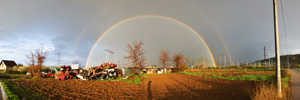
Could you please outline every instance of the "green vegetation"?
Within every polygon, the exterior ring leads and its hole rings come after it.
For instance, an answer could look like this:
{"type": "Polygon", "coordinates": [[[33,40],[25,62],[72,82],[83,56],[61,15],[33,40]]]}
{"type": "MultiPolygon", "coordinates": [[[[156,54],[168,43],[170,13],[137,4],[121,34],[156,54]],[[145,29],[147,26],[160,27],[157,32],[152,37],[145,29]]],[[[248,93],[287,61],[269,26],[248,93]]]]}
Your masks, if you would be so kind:
{"type": "Polygon", "coordinates": [[[276,78],[275,75],[265,74],[262,75],[258,74],[247,74],[243,75],[231,76],[224,76],[214,75],[214,74],[212,75],[204,78],[211,78],[222,79],[231,80],[246,81],[270,81],[276,78]]]}
{"type": "Polygon", "coordinates": [[[138,75],[135,76],[131,79],[117,79],[122,81],[129,82],[131,84],[142,84],[140,76],[136,76],[138,75]]]}
{"type": "Polygon", "coordinates": [[[129,78],[128,79],[124,79],[118,78],[117,80],[128,82],[131,84],[142,84],[141,78],[149,77],[146,75],[148,74],[143,74],[137,75],[132,74],[128,75],[129,78]]]}
{"type": "Polygon", "coordinates": [[[2,85],[4,81],[6,88],[7,86],[7,91],[5,90],[8,100],[19,100],[23,98],[23,99],[26,98],[25,100],[45,100],[45,98],[48,98],[41,93],[35,92],[37,93],[32,93],[32,92],[28,90],[28,88],[21,87],[17,84],[8,80],[5,80],[1,81],[2,85]],[[9,96],[10,94],[11,96],[11,97],[9,96]],[[10,92],[7,92],[8,91],[10,92]]]}
{"type": "Polygon", "coordinates": [[[15,78],[19,78],[23,76],[19,74],[10,74],[4,73],[0,73],[0,78],[9,79],[15,78]]]}
{"type": "Polygon", "coordinates": [[[205,75],[203,74],[208,75],[221,74],[226,74],[226,72],[218,72],[220,73],[216,72],[177,72],[183,74],[184,74],[197,76],[202,74],[205,75]]]}
{"type": "MultiPolygon", "coordinates": [[[[233,76],[229,75],[228,76],[224,74],[226,74],[229,72],[180,72],[178,73],[184,74],[197,76],[201,74],[204,75],[208,75],[210,76],[205,76],[205,78],[209,78],[222,79],[230,80],[247,81],[270,81],[276,78],[276,76],[271,74],[251,74],[237,75],[233,76]]],[[[241,69],[240,71],[242,71],[241,69]]]]}
{"type": "Polygon", "coordinates": [[[144,73],[139,75],[144,78],[146,77],[150,77],[148,76],[146,76],[148,75],[144,73]]]}
{"type": "Polygon", "coordinates": [[[198,74],[198,73],[186,72],[180,72],[178,73],[184,74],[197,76],[198,74]]]}
{"type": "MultiPolygon", "coordinates": [[[[29,66],[13,66],[13,68],[11,69],[7,69],[5,73],[8,74],[26,74],[29,70],[29,66]]],[[[41,68],[41,72],[48,72],[52,70],[48,67],[44,66],[42,67],[41,68]]]]}
{"type": "Polygon", "coordinates": [[[256,68],[252,69],[247,69],[247,71],[275,71],[275,68],[271,68],[267,69],[263,68],[256,68]]]}
{"type": "Polygon", "coordinates": [[[8,100],[20,100],[17,95],[10,91],[10,89],[6,83],[7,82],[5,82],[1,80],[2,85],[5,92],[8,100]]]}
{"type": "Polygon", "coordinates": [[[281,81],[283,82],[281,82],[284,88],[288,88],[289,86],[290,75],[290,71],[286,70],[282,70],[281,73],[282,73],[282,77],[281,81]]]}

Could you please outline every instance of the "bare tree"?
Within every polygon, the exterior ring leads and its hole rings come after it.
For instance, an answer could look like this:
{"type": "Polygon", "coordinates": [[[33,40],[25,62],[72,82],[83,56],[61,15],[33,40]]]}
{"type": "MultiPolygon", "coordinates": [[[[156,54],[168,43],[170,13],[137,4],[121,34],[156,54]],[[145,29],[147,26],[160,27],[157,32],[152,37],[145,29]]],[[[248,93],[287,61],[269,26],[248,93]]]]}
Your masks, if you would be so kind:
{"type": "Polygon", "coordinates": [[[186,64],[188,61],[188,57],[186,57],[180,53],[176,54],[174,54],[172,61],[175,66],[177,71],[184,71],[185,70],[186,64]]]}
{"type": "MultiPolygon", "coordinates": [[[[168,52],[164,50],[162,50],[159,57],[158,56],[159,60],[158,58],[159,62],[159,63],[163,65],[163,69],[165,69],[166,66],[170,64],[167,62],[171,60],[171,58],[169,56],[169,52],[168,52]]],[[[165,73],[165,70],[163,70],[163,73],[165,73]]]]}
{"type": "Polygon", "coordinates": [[[127,44],[127,47],[126,52],[128,52],[128,56],[124,56],[124,58],[128,60],[128,61],[132,63],[133,68],[137,69],[135,68],[138,68],[139,69],[138,72],[135,73],[139,73],[139,72],[140,68],[144,66],[146,64],[145,60],[146,62],[146,59],[144,55],[145,53],[144,49],[142,47],[144,44],[145,43],[141,41],[137,42],[136,40],[131,43],[133,44],[127,44]]]}
{"type": "Polygon", "coordinates": [[[25,56],[29,59],[28,63],[29,67],[29,74],[30,72],[32,77],[33,76],[35,75],[35,70],[34,72],[35,66],[35,60],[36,62],[35,58],[35,54],[32,52],[31,51],[30,55],[25,56]]]}
{"type": "Polygon", "coordinates": [[[46,60],[46,55],[48,51],[44,51],[44,47],[39,48],[41,49],[36,49],[35,56],[35,57],[37,60],[37,70],[38,76],[40,76],[42,67],[42,63],[43,65],[45,58],[46,60]]]}
{"type": "Polygon", "coordinates": [[[46,60],[46,55],[48,51],[44,51],[44,47],[39,48],[41,49],[36,49],[34,53],[32,51],[31,54],[28,56],[26,57],[29,59],[29,63],[28,63],[30,67],[29,68],[30,73],[34,76],[40,77],[41,75],[42,63],[43,65],[45,58],[46,60]]]}

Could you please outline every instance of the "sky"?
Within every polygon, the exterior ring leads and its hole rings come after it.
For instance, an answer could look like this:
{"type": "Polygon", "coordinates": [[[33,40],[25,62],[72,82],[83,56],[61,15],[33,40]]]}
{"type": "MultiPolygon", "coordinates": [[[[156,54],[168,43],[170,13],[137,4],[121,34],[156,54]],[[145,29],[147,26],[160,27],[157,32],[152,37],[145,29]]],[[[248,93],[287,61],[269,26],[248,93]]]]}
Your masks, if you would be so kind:
{"type": "MultiPolygon", "coordinates": [[[[136,40],[145,42],[144,46],[147,65],[160,65],[158,61],[158,57],[161,50],[169,51],[171,56],[178,53],[182,53],[190,59],[193,65],[195,60],[203,61],[204,57],[207,66],[213,66],[213,57],[218,65],[220,61],[219,56],[225,54],[227,63],[232,62],[250,62],[263,59],[263,48],[266,47],[267,58],[275,56],[275,51],[273,21],[273,5],[272,0],[167,0],[64,0],[50,0],[46,1],[36,0],[0,0],[0,60],[13,60],[21,64],[27,65],[27,56],[36,49],[44,47],[48,52],[44,65],[50,66],[54,66],[58,65],[58,51],[61,55],[61,65],[70,65],[72,61],[76,60],[80,62],[82,66],[88,65],[86,67],[97,66],[106,61],[106,54],[105,49],[109,49],[116,54],[109,54],[108,59],[110,62],[114,62],[122,66],[128,65],[128,62],[122,58],[129,54],[125,52],[126,44],[136,40]]],[[[281,55],[300,53],[299,37],[300,25],[299,0],[282,0],[282,3],[278,0],[278,14],[280,41],[280,50],[281,55]],[[284,32],[284,24],[286,29],[284,32]]],[[[224,57],[220,59],[224,62],[224,57]]]]}

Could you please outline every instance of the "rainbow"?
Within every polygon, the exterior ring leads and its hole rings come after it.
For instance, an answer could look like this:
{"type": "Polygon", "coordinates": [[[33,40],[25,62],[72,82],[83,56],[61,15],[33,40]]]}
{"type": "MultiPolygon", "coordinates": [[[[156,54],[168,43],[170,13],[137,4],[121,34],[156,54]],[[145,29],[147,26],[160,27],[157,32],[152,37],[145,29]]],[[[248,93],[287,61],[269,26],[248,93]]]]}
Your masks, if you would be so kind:
{"type": "Polygon", "coordinates": [[[201,17],[205,19],[205,21],[209,22],[208,23],[213,29],[217,34],[219,38],[220,39],[222,44],[225,49],[225,51],[226,55],[229,60],[230,66],[232,63],[232,59],[230,55],[226,44],[225,43],[224,39],[222,37],[221,33],[212,22],[212,21],[197,10],[194,9],[182,2],[178,1],[174,1],[174,3],[178,3],[177,4],[182,6],[190,10],[191,11],[192,11],[201,16],[201,17]]]}
{"type": "Polygon", "coordinates": [[[142,18],[160,18],[176,22],[184,26],[189,29],[199,37],[202,42],[203,42],[207,49],[211,57],[212,63],[213,61],[213,66],[216,66],[215,60],[213,54],[212,54],[210,49],[206,42],[204,40],[199,34],[198,32],[193,29],[193,28],[186,24],[176,19],[170,17],[158,15],[139,15],[141,16],[136,16],[125,19],[115,24],[106,30],[97,40],[94,44],[91,50],[90,51],[86,61],[85,68],[87,67],[92,53],[99,42],[106,34],[116,27],[124,23],[135,19],[142,18]]]}

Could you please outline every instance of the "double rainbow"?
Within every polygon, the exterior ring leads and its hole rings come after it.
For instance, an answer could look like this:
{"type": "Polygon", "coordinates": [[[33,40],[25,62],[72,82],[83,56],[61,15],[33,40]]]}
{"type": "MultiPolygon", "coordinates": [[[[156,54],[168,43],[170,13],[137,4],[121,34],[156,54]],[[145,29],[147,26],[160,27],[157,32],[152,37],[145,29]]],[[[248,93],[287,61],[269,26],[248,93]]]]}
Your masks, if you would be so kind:
{"type": "Polygon", "coordinates": [[[116,27],[120,25],[129,21],[131,21],[135,19],[144,18],[159,18],[168,20],[176,22],[182,25],[187,28],[191,31],[197,35],[204,44],[206,47],[208,51],[210,56],[211,56],[211,59],[213,63],[213,66],[216,66],[215,60],[213,54],[212,54],[210,49],[206,42],[204,40],[199,34],[198,32],[193,29],[193,28],[186,24],[176,19],[170,17],[157,15],[141,15],[139,16],[131,17],[123,20],[119,22],[116,24],[115,24],[106,30],[97,40],[94,44],[90,52],[89,53],[88,57],[86,61],[85,68],[87,67],[91,56],[95,48],[101,39],[108,33],[116,27]]]}

